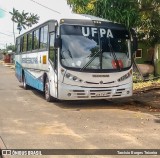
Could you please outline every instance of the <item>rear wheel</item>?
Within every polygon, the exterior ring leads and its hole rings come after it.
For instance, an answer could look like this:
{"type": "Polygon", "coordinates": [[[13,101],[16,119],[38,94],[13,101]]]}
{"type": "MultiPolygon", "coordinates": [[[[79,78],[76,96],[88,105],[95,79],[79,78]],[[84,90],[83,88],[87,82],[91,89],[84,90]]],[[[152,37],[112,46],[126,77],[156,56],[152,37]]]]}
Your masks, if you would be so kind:
{"type": "Polygon", "coordinates": [[[28,88],[28,86],[26,82],[26,78],[24,73],[23,72],[22,81],[23,87],[26,91],[28,88]]]}

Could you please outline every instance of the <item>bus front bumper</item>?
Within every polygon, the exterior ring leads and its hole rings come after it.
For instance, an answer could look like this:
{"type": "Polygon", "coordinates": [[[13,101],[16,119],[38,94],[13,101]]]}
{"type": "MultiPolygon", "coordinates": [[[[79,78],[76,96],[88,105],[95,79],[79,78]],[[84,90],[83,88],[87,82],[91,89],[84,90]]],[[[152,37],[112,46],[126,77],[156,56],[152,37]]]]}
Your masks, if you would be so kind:
{"type": "Polygon", "coordinates": [[[98,88],[83,87],[73,86],[60,83],[58,87],[58,99],[63,100],[87,100],[100,99],[104,99],[119,98],[128,97],[132,96],[133,91],[133,87],[131,83],[126,84],[124,85],[113,87],[106,88],[102,88],[98,87],[98,88]]]}

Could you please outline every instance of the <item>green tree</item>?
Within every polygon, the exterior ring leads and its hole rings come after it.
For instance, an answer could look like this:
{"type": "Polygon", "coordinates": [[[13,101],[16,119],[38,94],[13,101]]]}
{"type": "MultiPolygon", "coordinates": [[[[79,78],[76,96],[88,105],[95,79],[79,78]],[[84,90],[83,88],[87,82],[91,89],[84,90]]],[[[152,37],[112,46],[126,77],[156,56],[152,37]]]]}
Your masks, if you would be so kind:
{"type": "MultiPolygon", "coordinates": [[[[30,27],[34,24],[38,23],[39,19],[39,16],[36,14],[37,15],[29,13],[31,14],[29,16],[28,13],[29,15],[28,11],[26,14],[23,9],[23,11],[22,12],[21,14],[18,10],[17,10],[13,8],[13,11],[9,13],[12,15],[11,21],[12,20],[14,25],[14,23],[17,23],[17,29],[19,30],[19,34],[20,33],[22,29],[26,29],[26,27],[30,27]]],[[[14,30],[14,27],[13,28],[14,30]]]]}
{"type": "Polygon", "coordinates": [[[116,22],[124,24],[125,26],[129,28],[133,27],[137,29],[138,31],[138,36],[140,40],[144,40],[144,39],[148,41],[148,44],[153,45],[157,42],[160,41],[159,37],[160,31],[160,25],[159,27],[160,19],[160,0],[67,0],[68,4],[72,7],[73,11],[77,13],[88,14],[94,15],[97,16],[116,22]]]}
{"type": "Polygon", "coordinates": [[[15,52],[15,45],[9,44],[11,45],[8,45],[6,49],[7,51],[12,50],[12,52],[15,52]]]}
{"type": "Polygon", "coordinates": [[[160,22],[160,0],[139,0],[139,13],[141,21],[139,27],[138,25],[138,30],[139,38],[140,40],[145,39],[151,47],[152,46],[156,43],[159,42],[160,42],[159,33],[160,35],[160,28],[159,24],[160,22]]]}
{"type": "Polygon", "coordinates": [[[32,27],[32,25],[38,23],[39,18],[37,14],[30,13],[30,16],[26,18],[27,22],[27,26],[30,27],[32,27]]]}
{"type": "Polygon", "coordinates": [[[13,16],[12,17],[11,19],[13,22],[13,29],[14,41],[14,45],[15,43],[15,28],[14,23],[15,23],[19,22],[17,20],[19,11],[18,13],[18,10],[17,10],[13,8],[13,11],[9,13],[13,16]]]}
{"type": "Polygon", "coordinates": [[[139,3],[134,3],[138,0],[132,1],[134,0],[81,0],[83,1],[77,0],[68,0],[68,4],[72,7],[74,12],[78,13],[89,14],[101,17],[110,20],[124,24],[129,28],[135,26],[136,26],[139,21],[138,4],[139,3]]]}
{"type": "Polygon", "coordinates": [[[20,33],[22,29],[26,29],[27,22],[26,18],[27,18],[28,13],[25,13],[23,9],[22,13],[19,13],[18,11],[18,16],[15,17],[16,19],[15,23],[16,21],[17,23],[17,29],[19,30],[19,34],[20,33]]]}

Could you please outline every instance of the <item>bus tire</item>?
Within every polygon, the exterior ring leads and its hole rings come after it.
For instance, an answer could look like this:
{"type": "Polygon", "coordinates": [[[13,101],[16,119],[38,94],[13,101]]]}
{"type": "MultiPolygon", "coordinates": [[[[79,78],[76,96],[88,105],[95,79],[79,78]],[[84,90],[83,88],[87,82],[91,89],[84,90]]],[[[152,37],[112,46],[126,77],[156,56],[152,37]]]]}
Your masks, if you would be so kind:
{"type": "Polygon", "coordinates": [[[26,91],[28,88],[28,86],[26,82],[26,78],[24,73],[23,72],[22,81],[23,87],[26,91]]]}
{"type": "Polygon", "coordinates": [[[51,102],[53,99],[51,95],[50,94],[50,86],[48,77],[46,77],[45,82],[45,98],[47,102],[51,102]]]}

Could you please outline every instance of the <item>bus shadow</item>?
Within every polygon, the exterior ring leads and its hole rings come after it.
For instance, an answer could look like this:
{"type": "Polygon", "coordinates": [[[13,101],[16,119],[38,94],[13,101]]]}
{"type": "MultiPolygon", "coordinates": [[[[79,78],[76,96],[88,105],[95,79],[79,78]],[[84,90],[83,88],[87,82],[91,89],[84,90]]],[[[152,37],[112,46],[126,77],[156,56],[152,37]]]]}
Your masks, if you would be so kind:
{"type": "Polygon", "coordinates": [[[72,101],[61,101],[53,104],[61,108],[66,109],[80,110],[87,109],[117,109],[124,110],[135,111],[139,111],[148,112],[147,108],[148,106],[146,104],[134,102],[133,100],[131,103],[132,97],[128,98],[118,99],[112,99],[94,100],[90,100],[72,101]]]}
{"type": "MultiPolygon", "coordinates": [[[[140,100],[135,99],[135,98],[133,95],[132,97],[126,98],[109,99],[95,100],[77,100],[73,101],[65,100],[59,101],[59,100],[51,102],[50,104],[53,104],[53,106],[57,106],[63,109],[70,109],[78,111],[80,110],[87,109],[116,109],[132,111],[137,111],[141,112],[150,113],[150,105],[146,104],[147,103],[140,100]]],[[[27,89],[29,90],[35,95],[40,98],[44,101],[45,101],[44,92],[42,92],[34,88],[30,87],[27,89]]],[[[23,86],[19,86],[19,87],[23,89],[23,86]]]]}
{"type": "MultiPolygon", "coordinates": [[[[109,100],[103,99],[99,100],[58,100],[50,102],[50,104],[53,104],[53,106],[57,106],[64,109],[71,109],[75,110],[88,109],[110,109],[123,108],[125,105],[120,104],[114,100],[108,99],[109,100]]],[[[44,92],[43,92],[31,87],[29,87],[28,90],[32,91],[33,94],[40,98],[44,101],[46,101],[44,96],[44,92]]],[[[23,86],[19,86],[22,88],[23,88],[23,86]]]]}
{"type": "MultiPolygon", "coordinates": [[[[29,86],[27,89],[27,91],[31,91],[32,93],[38,97],[39,97],[44,100],[45,100],[44,94],[45,93],[34,88],[29,86]]],[[[24,90],[23,86],[21,85],[19,85],[20,88],[24,90]]]]}
{"type": "Polygon", "coordinates": [[[77,110],[86,109],[106,109],[113,108],[115,106],[113,102],[109,100],[84,100],[70,101],[66,100],[68,101],[60,101],[56,103],[54,103],[55,105],[61,107],[59,108],[68,109],[73,109],[77,110]]]}
{"type": "MultiPolygon", "coordinates": [[[[153,107],[153,102],[156,101],[154,97],[146,96],[143,94],[142,96],[136,95],[131,96],[133,97],[124,98],[110,99],[96,100],[92,100],[74,101],[63,101],[56,105],[62,108],[69,109],[67,108],[76,109],[118,109],[131,111],[149,113],[149,114],[153,113],[153,115],[158,112],[160,112],[160,107],[158,104],[155,108],[155,104],[153,107]],[[150,101],[150,102],[146,99],[147,97],[150,101]],[[152,101],[152,105],[151,103],[152,101]]],[[[156,99],[159,98],[157,95],[156,99]]],[[[160,120],[156,121],[159,122],[159,121],[160,120]]],[[[149,93],[148,95],[150,95],[149,93]]]]}

